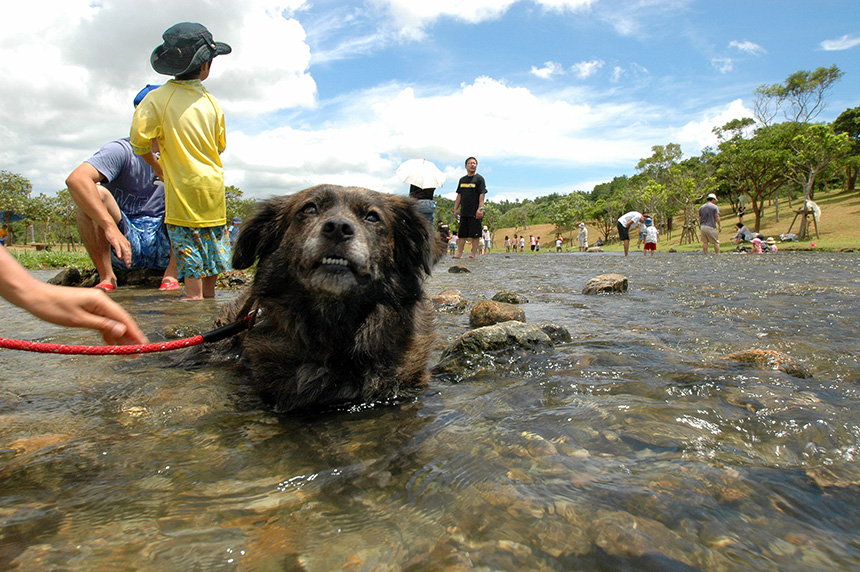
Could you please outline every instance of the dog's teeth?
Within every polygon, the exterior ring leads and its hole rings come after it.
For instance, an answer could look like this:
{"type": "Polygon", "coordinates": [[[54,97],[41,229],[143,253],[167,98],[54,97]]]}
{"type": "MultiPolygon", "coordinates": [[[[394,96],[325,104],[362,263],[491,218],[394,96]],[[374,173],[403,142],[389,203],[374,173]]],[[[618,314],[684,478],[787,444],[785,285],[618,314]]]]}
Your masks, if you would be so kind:
{"type": "Polygon", "coordinates": [[[344,259],[334,258],[322,258],[322,263],[326,265],[336,265],[347,266],[348,262],[344,259]]]}

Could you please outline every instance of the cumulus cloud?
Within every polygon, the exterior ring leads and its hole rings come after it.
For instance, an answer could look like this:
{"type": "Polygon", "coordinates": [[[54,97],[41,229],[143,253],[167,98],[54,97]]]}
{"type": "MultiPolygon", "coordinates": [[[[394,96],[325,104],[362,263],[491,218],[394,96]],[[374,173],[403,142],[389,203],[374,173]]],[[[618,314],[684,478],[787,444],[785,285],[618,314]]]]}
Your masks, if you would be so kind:
{"type": "Polygon", "coordinates": [[[561,64],[551,61],[547,61],[542,68],[539,68],[532,66],[530,73],[542,79],[549,79],[554,76],[564,74],[564,69],[561,64]]]}
{"type": "Polygon", "coordinates": [[[759,45],[750,41],[746,40],[742,42],[736,41],[731,41],[728,47],[736,49],[744,53],[752,55],[761,55],[767,52],[765,49],[759,45]]]}
{"type": "Polygon", "coordinates": [[[582,80],[591,76],[604,66],[604,62],[598,58],[594,60],[579,62],[573,65],[571,69],[574,74],[582,80]]]}
{"type": "Polygon", "coordinates": [[[743,99],[736,99],[727,106],[710,110],[704,113],[702,119],[688,122],[672,135],[672,140],[680,144],[686,156],[698,154],[701,149],[708,146],[716,146],[717,138],[713,131],[713,127],[721,127],[733,119],[741,119],[747,117],[754,117],[754,112],[744,104],[743,99]]]}
{"type": "Polygon", "coordinates": [[[321,182],[347,182],[385,191],[401,191],[403,185],[393,174],[400,161],[421,156],[434,160],[453,181],[462,174],[462,161],[466,156],[493,157],[495,161],[510,159],[580,165],[632,164],[653,144],[654,131],[644,127],[642,121],[648,118],[647,111],[632,105],[570,103],[568,94],[536,95],[527,89],[487,77],[481,77],[450,93],[421,95],[409,87],[390,86],[353,94],[338,114],[346,119],[337,127],[323,130],[303,130],[280,128],[257,135],[231,134],[230,145],[224,159],[233,183],[242,188],[253,188],[261,195],[290,192],[321,182]],[[606,127],[613,131],[612,138],[601,134],[606,127]],[[463,125],[481,125],[480,129],[464,129],[463,125]]]}
{"type": "Polygon", "coordinates": [[[850,49],[860,45],[860,36],[854,36],[847,34],[839,38],[822,41],[820,45],[823,50],[828,51],[841,51],[850,49]]]}
{"type": "Polygon", "coordinates": [[[224,0],[217,3],[201,0],[168,3],[128,0],[98,3],[87,0],[44,0],[34,3],[22,3],[0,18],[0,102],[0,123],[4,137],[0,137],[0,154],[4,168],[28,177],[37,189],[62,190],[66,175],[105,142],[128,134],[134,96],[146,83],[159,84],[170,78],[156,74],[149,64],[150,53],[162,40],[161,35],[168,26],[181,21],[197,21],[207,26],[216,40],[229,43],[234,53],[216,59],[207,87],[218,97],[229,118],[261,114],[284,108],[309,107],[316,105],[316,86],[308,71],[310,53],[302,26],[289,15],[302,7],[302,1],[224,0]]]}

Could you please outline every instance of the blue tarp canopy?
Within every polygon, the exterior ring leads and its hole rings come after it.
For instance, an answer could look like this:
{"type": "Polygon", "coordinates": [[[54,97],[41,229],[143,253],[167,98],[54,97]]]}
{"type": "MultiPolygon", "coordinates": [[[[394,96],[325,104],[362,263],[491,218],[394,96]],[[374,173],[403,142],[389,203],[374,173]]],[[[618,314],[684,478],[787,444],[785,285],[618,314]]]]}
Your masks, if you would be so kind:
{"type": "Polygon", "coordinates": [[[19,221],[25,219],[24,215],[19,214],[11,211],[0,211],[0,222],[5,223],[19,221]]]}

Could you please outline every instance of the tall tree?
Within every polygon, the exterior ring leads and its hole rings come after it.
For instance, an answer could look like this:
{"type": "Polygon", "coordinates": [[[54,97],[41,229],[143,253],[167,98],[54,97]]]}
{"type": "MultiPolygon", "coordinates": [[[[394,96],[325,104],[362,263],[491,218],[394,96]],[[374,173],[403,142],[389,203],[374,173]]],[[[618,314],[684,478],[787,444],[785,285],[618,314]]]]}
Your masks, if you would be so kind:
{"type": "Polygon", "coordinates": [[[851,145],[850,149],[843,160],[843,164],[845,169],[845,186],[846,190],[851,191],[855,190],[858,171],[860,168],[860,107],[846,109],[832,124],[835,134],[844,133],[848,135],[851,145]]]}
{"type": "Polygon", "coordinates": [[[798,184],[803,188],[804,200],[812,200],[815,184],[820,174],[849,151],[851,146],[850,140],[847,134],[843,133],[837,134],[830,125],[813,124],[814,125],[800,124],[796,125],[782,124],[774,127],[786,127],[790,128],[788,143],[792,152],[788,154],[786,162],[787,171],[786,178],[798,184]]]}
{"type": "Polygon", "coordinates": [[[769,85],[764,84],[756,88],[754,102],[756,118],[762,126],[770,125],[777,114],[781,109],[786,120],[793,122],[808,123],[817,117],[826,107],[825,95],[845,74],[835,65],[828,67],[820,67],[813,71],[802,70],[790,74],[783,83],[777,83],[769,85]]]}
{"type": "MultiPolygon", "coordinates": [[[[11,221],[12,216],[16,214],[24,214],[32,191],[32,185],[28,179],[18,174],[5,170],[0,170],[0,222],[8,225],[11,221]]],[[[14,235],[10,224],[9,228],[11,236],[10,243],[14,241],[14,235]]]]}
{"type": "Polygon", "coordinates": [[[559,197],[552,203],[552,209],[550,217],[551,222],[555,225],[555,232],[559,235],[573,228],[576,223],[584,219],[587,211],[591,206],[590,201],[580,192],[575,191],[567,195],[559,197]]]}
{"type": "Polygon", "coordinates": [[[226,197],[226,206],[228,225],[233,218],[237,216],[245,220],[255,212],[257,204],[255,199],[251,198],[247,199],[242,199],[243,191],[232,185],[225,187],[226,197]]]}
{"type": "Polygon", "coordinates": [[[752,137],[745,137],[742,130],[727,129],[728,125],[716,131],[720,139],[719,152],[716,158],[718,178],[723,180],[744,192],[750,197],[755,217],[754,231],[759,232],[761,225],[761,217],[764,201],[772,197],[785,181],[785,168],[787,156],[786,130],[783,126],[792,124],[782,124],[758,128],[752,137]]]}

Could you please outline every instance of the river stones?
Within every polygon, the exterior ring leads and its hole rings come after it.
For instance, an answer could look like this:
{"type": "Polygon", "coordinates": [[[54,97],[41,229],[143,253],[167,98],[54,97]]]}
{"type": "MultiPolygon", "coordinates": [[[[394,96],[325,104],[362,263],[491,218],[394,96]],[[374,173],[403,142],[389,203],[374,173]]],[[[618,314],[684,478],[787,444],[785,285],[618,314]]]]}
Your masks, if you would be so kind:
{"type": "Polygon", "coordinates": [[[724,360],[781,371],[789,375],[803,379],[812,377],[808,370],[788,355],[775,350],[755,349],[750,349],[734,353],[724,357],[724,360]]]}
{"type": "Polygon", "coordinates": [[[628,285],[628,279],[622,275],[614,273],[603,274],[589,280],[585,285],[582,292],[585,295],[591,295],[603,293],[622,293],[627,291],[628,285]]]}
{"type": "MultiPolygon", "coordinates": [[[[88,267],[81,269],[70,267],[60,272],[47,282],[51,284],[89,288],[94,286],[100,281],[96,268],[88,267]]],[[[164,271],[155,269],[118,270],[116,269],[117,286],[157,286],[160,282],[164,271]]]]}
{"type": "Polygon", "coordinates": [[[84,277],[80,269],[73,266],[63,270],[47,281],[50,284],[65,286],[77,286],[83,281],[84,277]]]}
{"type": "Polygon", "coordinates": [[[472,308],[470,316],[470,327],[477,328],[510,321],[526,322],[525,312],[515,304],[493,301],[482,301],[478,303],[472,308]]]}
{"type": "Polygon", "coordinates": [[[462,298],[460,290],[454,289],[447,289],[429,298],[437,312],[452,313],[459,313],[464,311],[470,302],[462,298]]]}
{"type": "Polygon", "coordinates": [[[528,303],[528,299],[521,295],[511,290],[503,290],[496,293],[492,298],[493,301],[511,304],[521,304],[528,303]]]}
{"type": "Polygon", "coordinates": [[[451,273],[471,273],[471,270],[464,266],[459,265],[456,265],[449,267],[448,272],[451,273]]]}
{"type": "Polygon", "coordinates": [[[463,374],[477,366],[486,358],[491,358],[490,354],[506,354],[511,351],[519,350],[538,351],[552,347],[557,344],[571,341],[571,335],[566,328],[553,324],[536,325],[523,323],[518,321],[509,321],[471,330],[462,335],[443,351],[440,362],[434,369],[434,373],[451,374],[463,374]]]}

